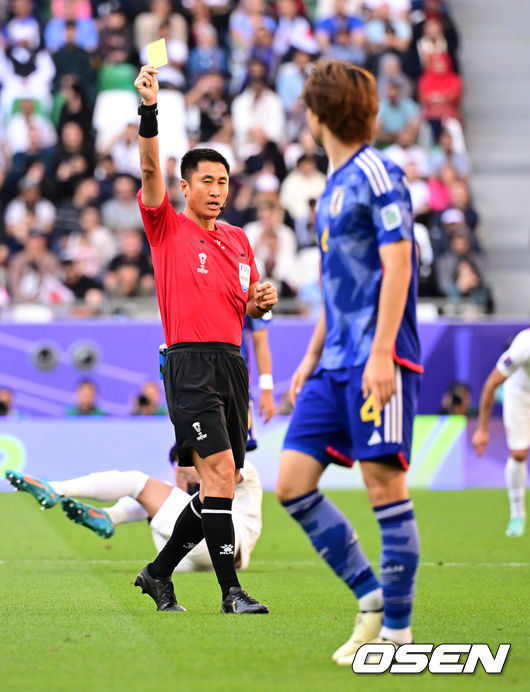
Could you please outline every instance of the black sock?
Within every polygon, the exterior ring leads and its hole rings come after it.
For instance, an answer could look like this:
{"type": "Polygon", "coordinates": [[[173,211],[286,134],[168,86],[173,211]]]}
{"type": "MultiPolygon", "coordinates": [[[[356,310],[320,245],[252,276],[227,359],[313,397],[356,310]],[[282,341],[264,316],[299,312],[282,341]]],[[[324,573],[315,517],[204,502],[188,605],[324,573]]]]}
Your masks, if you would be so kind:
{"type": "Polygon", "coordinates": [[[204,535],[217,578],[222,590],[223,599],[227,595],[230,588],[239,585],[234,562],[234,549],[235,541],[232,517],[232,498],[204,497],[202,513],[201,513],[204,535]]]}
{"type": "Polygon", "coordinates": [[[161,578],[170,576],[177,565],[187,554],[196,545],[204,538],[201,516],[202,503],[197,493],[177,518],[172,534],[168,541],[155,560],[148,565],[148,572],[152,577],[161,578]]]}

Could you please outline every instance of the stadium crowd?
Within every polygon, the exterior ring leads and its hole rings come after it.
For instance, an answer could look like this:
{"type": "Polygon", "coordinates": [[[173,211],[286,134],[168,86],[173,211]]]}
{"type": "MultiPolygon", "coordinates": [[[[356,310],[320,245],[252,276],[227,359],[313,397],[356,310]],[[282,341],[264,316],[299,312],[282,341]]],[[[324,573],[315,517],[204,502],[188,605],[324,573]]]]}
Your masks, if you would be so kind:
{"type": "Polygon", "coordinates": [[[339,58],[364,66],[377,76],[380,102],[375,143],[406,171],[410,184],[420,265],[419,294],[438,305],[471,305],[477,312],[492,312],[494,303],[484,277],[484,253],[479,241],[478,218],[470,193],[471,168],[465,142],[462,117],[463,86],[458,59],[458,34],[446,0],[157,0],[0,0],[0,310],[8,313],[44,305],[63,315],[88,316],[117,310],[130,299],[155,295],[151,257],[145,243],[136,195],[139,183],[137,94],[132,86],[140,64],[146,64],[146,43],[165,37],[169,62],[159,69],[159,126],[162,163],[171,202],[178,211],[184,207],[179,182],[179,161],[185,150],[198,144],[218,149],[232,165],[231,191],[223,219],[246,229],[263,279],[275,282],[285,311],[301,312],[320,301],[318,245],[314,227],[316,203],[325,186],[328,161],[309,133],[300,96],[305,78],[319,57],[339,58]]]}

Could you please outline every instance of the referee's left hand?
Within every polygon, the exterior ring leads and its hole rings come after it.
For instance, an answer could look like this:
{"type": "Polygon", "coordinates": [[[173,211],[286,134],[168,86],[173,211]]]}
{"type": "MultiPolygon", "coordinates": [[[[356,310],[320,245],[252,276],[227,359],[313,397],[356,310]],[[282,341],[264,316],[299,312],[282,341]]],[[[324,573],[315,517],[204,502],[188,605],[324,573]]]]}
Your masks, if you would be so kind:
{"type": "Polygon", "coordinates": [[[266,282],[262,284],[257,285],[254,297],[256,304],[261,308],[268,310],[278,303],[277,289],[270,282],[266,282]]]}

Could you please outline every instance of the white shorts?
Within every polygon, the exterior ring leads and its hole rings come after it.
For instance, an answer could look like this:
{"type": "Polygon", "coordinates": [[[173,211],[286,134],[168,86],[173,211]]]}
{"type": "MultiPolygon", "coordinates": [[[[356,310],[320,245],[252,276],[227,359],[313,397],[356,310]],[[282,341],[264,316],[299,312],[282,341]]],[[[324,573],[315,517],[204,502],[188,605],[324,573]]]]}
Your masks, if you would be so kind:
{"type": "Polygon", "coordinates": [[[530,401],[524,400],[507,390],[505,385],[503,409],[503,418],[508,448],[511,450],[524,450],[530,448],[530,401]]]}
{"type": "MultiPolygon", "coordinates": [[[[177,518],[192,497],[179,488],[173,488],[170,494],[152,519],[150,525],[153,540],[158,551],[162,549],[171,535],[177,518]]],[[[175,569],[176,572],[205,571],[213,569],[211,559],[204,539],[182,559],[175,569]]],[[[233,516],[235,535],[235,551],[237,556],[240,546],[238,524],[237,518],[233,516]]],[[[248,553],[252,550],[253,544],[248,553]]]]}

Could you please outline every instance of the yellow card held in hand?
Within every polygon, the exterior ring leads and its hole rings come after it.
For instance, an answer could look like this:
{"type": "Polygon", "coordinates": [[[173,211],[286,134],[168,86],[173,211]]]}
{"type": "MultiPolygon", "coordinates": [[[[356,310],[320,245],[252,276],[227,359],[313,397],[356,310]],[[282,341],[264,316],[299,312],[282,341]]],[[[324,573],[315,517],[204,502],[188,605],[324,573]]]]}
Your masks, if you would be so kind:
{"type": "Polygon", "coordinates": [[[168,63],[168,60],[166,46],[166,42],[164,38],[154,41],[146,45],[147,52],[148,64],[156,68],[158,68],[168,63]]]}

